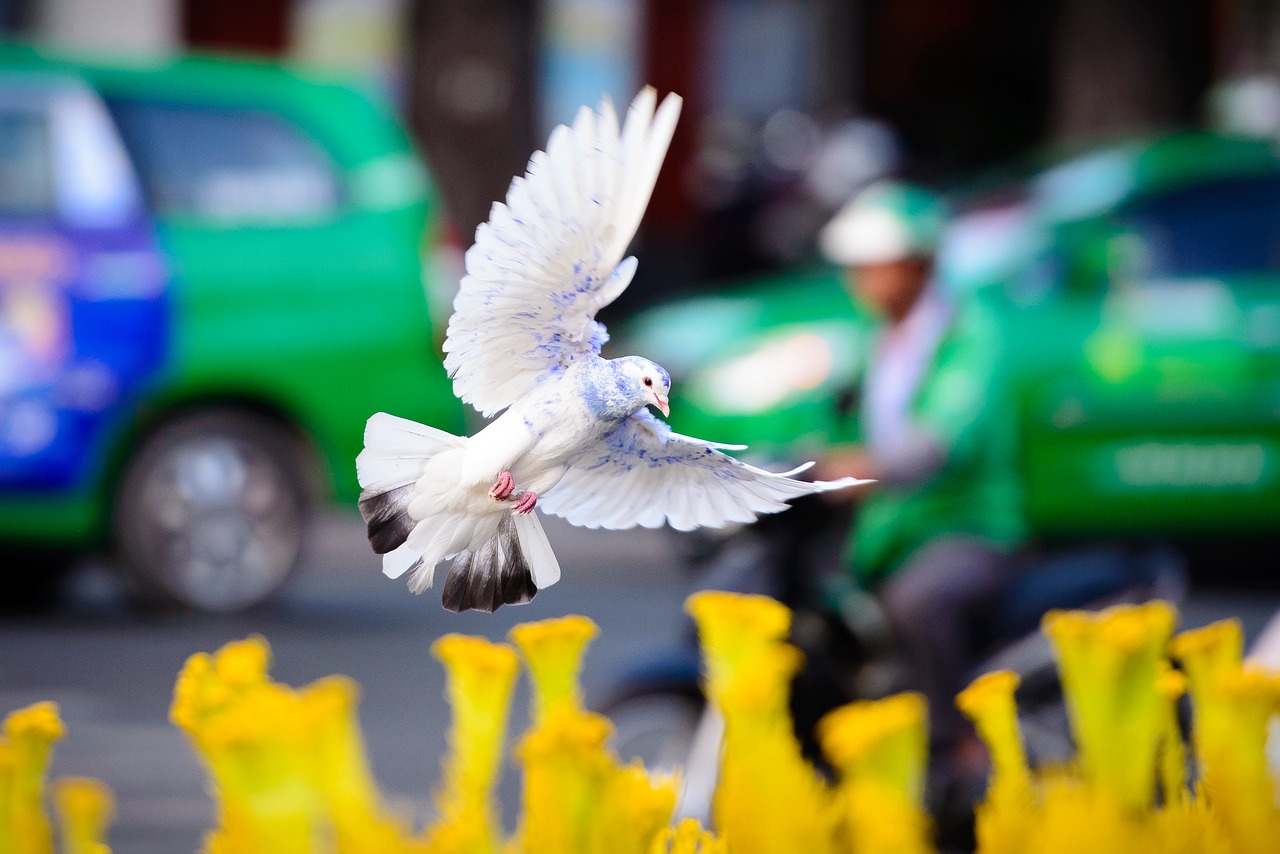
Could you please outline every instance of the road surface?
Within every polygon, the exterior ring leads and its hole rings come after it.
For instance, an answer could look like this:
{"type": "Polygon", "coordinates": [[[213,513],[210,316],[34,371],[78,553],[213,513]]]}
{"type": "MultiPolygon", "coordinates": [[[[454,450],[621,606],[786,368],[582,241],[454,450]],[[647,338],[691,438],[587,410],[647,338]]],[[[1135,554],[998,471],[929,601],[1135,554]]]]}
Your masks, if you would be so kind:
{"type": "MultiPolygon", "coordinates": [[[[53,775],[92,775],[106,780],[118,795],[118,814],[110,835],[114,849],[123,854],[169,854],[196,850],[213,817],[204,777],[184,738],[166,719],[174,678],[186,656],[259,631],[274,645],[274,677],[295,686],[334,672],[350,675],[363,685],[361,717],[372,764],[387,797],[420,818],[428,815],[431,792],[438,775],[448,719],[442,669],[427,653],[431,642],[444,632],[461,631],[501,638],[514,622],[573,613],[590,615],[603,630],[588,656],[585,678],[588,701],[604,699],[627,664],[648,651],[678,643],[683,627],[680,607],[687,588],[676,567],[673,535],[666,532],[581,532],[549,517],[545,524],[564,566],[564,579],[525,607],[504,609],[495,615],[445,613],[436,591],[414,598],[401,583],[382,578],[356,516],[335,514],[316,527],[306,565],[279,603],[259,612],[232,617],[188,615],[142,618],[129,611],[113,575],[103,566],[88,565],[72,580],[68,606],[55,616],[0,622],[0,713],[43,698],[60,702],[69,734],[57,747],[53,775]]],[[[1280,604],[1278,595],[1197,590],[1184,609],[1184,623],[1197,624],[1232,613],[1242,616],[1252,636],[1280,604]]],[[[500,790],[510,823],[519,785],[509,766],[500,790]]],[[[526,701],[523,688],[517,696],[515,730],[526,701]]]]}

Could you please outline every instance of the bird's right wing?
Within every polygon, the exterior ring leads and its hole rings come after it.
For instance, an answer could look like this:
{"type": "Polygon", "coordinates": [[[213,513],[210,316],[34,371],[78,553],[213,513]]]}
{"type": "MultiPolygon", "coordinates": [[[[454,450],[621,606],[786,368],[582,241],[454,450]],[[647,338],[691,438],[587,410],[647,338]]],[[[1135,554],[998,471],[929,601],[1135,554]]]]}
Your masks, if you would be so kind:
{"type": "Polygon", "coordinates": [[[445,367],[453,378],[455,394],[487,416],[505,408],[544,378],[583,356],[598,354],[608,335],[594,315],[627,288],[636,268],[635,258],[622,259],[647,206],[679,114],[682,99],[671,94],[657,107],[655,90],[646,87],[635,99],[620,130],[612,104],[606,98],[596,113],[583,106],[571,127],[559,126],[552,132],[546,152],[535,152],[524,177],[514,178],[504,203],[493,204],[489,220],[477,229],[475,242],[465,255],[466,269],[448,326],[445,367]]]}
{"type": "Polygon", "coordinates": [[[591,528],[624,529],[638,525],[655,529],[666,522],[680,531],[754,521],[758,515],[785,510],[787,501],[808,494],[844,488],[867,482],[849,478],[828,482],[808,482],[796,479],[811,463],[783,473],[774,473],[742,462],[722,452],[722,449],[742,449],[680,435],[646,410],[641,410],[604,438],[599,444],[569,469],[560,483],[539,500],[539,507],[576,525],[591,528]]]}

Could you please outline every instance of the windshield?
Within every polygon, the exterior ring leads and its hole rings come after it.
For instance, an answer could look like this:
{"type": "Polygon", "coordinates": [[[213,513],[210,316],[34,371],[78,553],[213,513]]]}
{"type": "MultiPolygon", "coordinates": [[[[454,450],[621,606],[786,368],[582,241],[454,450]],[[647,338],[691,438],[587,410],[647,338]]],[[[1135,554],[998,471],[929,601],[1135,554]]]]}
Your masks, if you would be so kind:
{"type": "Polygon", "coordinates": [[[47,214],[55,207],[50,152],[50,137],[48,116],[44,111],[0,104],[0,214],[11,215],[47,214]]]}
{"type": "Polygon", "coordinates": [[[944,234],[937,261],[939,275],[949,288],[967,290],[1004,281],[1032,258],[1040,246],[1030,225],[1030,206],[1024,201],[976,209],[956,216],[944,234]]]}

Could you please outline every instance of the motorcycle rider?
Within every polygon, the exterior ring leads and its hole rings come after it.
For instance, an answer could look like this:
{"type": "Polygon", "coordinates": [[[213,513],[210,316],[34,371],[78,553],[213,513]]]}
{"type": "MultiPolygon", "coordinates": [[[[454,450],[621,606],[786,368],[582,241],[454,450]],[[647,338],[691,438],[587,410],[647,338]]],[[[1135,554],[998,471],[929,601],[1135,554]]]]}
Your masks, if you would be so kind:
{"type": "Polygon", "coordinates": [[[953,704],[977,659],[973,627],[993,598],[1011,582],[1015,570],[1010,557],[1027,535],[1016,453],[1016,425],[1003,377],[1001,333],[979,297],[949,293],[938,279],[935,261],[947,213],[938,197],[921,187],[899,182],[881,182],[862,191],[827,224],[819,236],[823,255],[843,268],[850,294],[884,321],[867,355],[859,406],[859,443],[834,448],[820,460],[816,475],[824,479],[847,475],[878,480],[858,492],[859,505],[848,553],[849,565],[860,587],[877,594],[902,651],[912,683],[929,701],[931,738],[935,763],[969,765],[974,759],[968,726],[953,704]]]}

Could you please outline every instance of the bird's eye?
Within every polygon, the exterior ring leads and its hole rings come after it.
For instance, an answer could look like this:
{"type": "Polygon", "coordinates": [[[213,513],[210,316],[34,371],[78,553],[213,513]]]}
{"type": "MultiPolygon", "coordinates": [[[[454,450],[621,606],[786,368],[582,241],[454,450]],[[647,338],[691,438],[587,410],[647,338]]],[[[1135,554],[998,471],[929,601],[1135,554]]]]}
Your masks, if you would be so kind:
{"type": "Polygon", "coordinates": [[[652,387],[653,383],[652,379],[649,377],[643,377],[643,384],[647,387],[652,387]]]}

